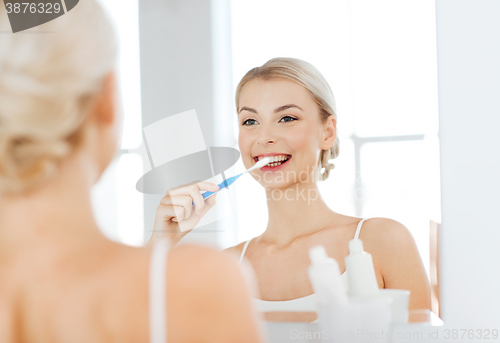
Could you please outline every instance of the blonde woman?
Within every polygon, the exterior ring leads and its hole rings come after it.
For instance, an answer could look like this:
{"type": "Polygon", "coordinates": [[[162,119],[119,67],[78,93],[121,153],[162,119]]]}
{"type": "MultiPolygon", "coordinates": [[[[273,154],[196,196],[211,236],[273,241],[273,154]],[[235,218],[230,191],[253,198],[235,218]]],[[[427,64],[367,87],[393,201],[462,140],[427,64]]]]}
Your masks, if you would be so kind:
{"type": "MultiPolygon", "coordinates": [[[[236,93],[236,103],[239,126],[239,147],[244,165],[248,169],[264,156],[273,156],[275,164],[251,172],[254,178],[265,188],[269,219],[267,227],[263,234],[227,250],[249,260],[255,271],[261,298],[256,300],[260,310],[265,311],[267,320],[299,321],[311,321],[316,319],[314,294],[307,275],[309,248],[317,244],[324,244],[328,254],[339,262],[341,271],[345,271],[344,260],[348,253],[348,241],[357,236],[362,240],[366,251],[372,254],[379,288],[407,289],[411,291],[410,309],[430,309],[430,290],[426,273],[415,243],[409,231],[401,223],[385,218],[362,219],[341,214],[329,208],[319,194],[318,182],[327,179],[334,165],[328,162],[339,154],[339,141],[337,133],[337,116],[334,96],[327,82],[317,69],[305,61],[289,58],[275,58],[248,72],[239,83],[236,93]],[[286,312],[302,310],[301,314],[286,312]]],[[[163,216],[163,205],[159,206],[154,230],[160,231],[165,222],[171,218],[163,216]]],[[[187,195],[198,201],[201,197],[198,190],[187,195]]],[[[185,233],[169,235],[174,242],[179,240],[185,233]]],[[[163,202],[176,205],[168,193],[163,202]]],[[[186,200],[185,204],[191,205],[191,200],[186,200]]]]}
{"type": "MultiPolygon", "coordinates": [[[[114,69],[117,52],[117,44],[113,29],[100,4],[95,0],[84,0],[65,15],[31,30],[29,34],[0,34],[0,342],[155,342],[263,342],[250,300],[251,274],[244,274],[238,265],[238,261],[210,248],[188,245],[170,250],[165,241],[158,241],[152,249],[127,247],[110,241],[103,236],[93,217],[90,198],[90,189],[115,156],[120,128],[120,116],[115,99],[117,93],[114,69]]],[[[9,23],[4,7],[0,5],[0,30],[9,31],[9,23]]],[[[210,184],[199,183],[200,189],[210,189],[210,184]]],[[[215,203],[208,202],[203,214],[215,203]]]]}

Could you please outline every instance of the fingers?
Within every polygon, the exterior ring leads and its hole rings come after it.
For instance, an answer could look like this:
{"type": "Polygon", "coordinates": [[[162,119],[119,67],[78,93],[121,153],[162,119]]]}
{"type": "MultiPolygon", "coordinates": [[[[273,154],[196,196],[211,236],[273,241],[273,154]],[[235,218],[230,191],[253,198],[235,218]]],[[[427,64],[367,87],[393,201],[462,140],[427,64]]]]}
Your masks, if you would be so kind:
{"type": "Polygon", "coordinates": [[[207,200],[207,204],[208,206],[212,206],[215,205],[216,201],[217,200],[215,200],[218,194],[216,192],[216,194],[212,196],[208,199],[207,200]]]}
{"type": "Polygon", "coordinates": [[[166,230],[171,224],[173,230],[179,230],[182,232],[190,230],[195,227],[199,221],[215,204],[215,195],[205,200],[199,191],[210,191],[214,192],[220,189],[214,183],[197,181],[197,182],[171,189],[167,193],[161,200],[157,210],[155,222],[155,229],[160,230],[166,230]],[[195,211],[196,215],[192,212],[195,211]],[[193,202],[195,206],[193,208],[193,202]]]}
{"type": "Polygon", "coordinates": [[[215,191],[219,190],[220,187],[213,183],[200,181],[196,183],[201,191],[215,191]]]}
{"type": "MultiPolygon", "coordinates": [[[[205,205],[205,203],[200,191],[216,191],[220,188],[218,186],[212,183],[208,182],[201,182],[201,181],[194,184],[188,185],[180,188],[169,190],[169,195],[181,195],[190,196],[195,206],[195,212],[199,215],[203,209],[205,205]]],[[[191,214],[191,209],[186,208],[186,218],[189,218],[191,214]]],[[[189,204],[191,207],[191,202],[189,204]]]]}
{"type": "MultiPolygon", "coordinates": [[[[186,205],[182,206],[174,205],[172,203],[181,201],[191,201],[191,197],[187,196],[175,196],[169,195],[162,199],[162,204],[158,207],[154,227],[156,231],[169,231],[186,232],[192,230],[197,225],[200,220],[216,203],[215,199],[217,195],[215,195],[205,200],[205,205],[200,214],[201,215],[186,215],[186,205]]],[[[190,210],[192,207],[191,203],[189,203],[190,210]]]]}
{"type": "Polygon", "coordinates": [[[215,199],[217,196],[217,194],[214,195],[205,200],[206,205],[202,211],[201,210],[200,217],[202,217],[216,204],[216,200],[215,199]]]}
{"type": "MultiPolygon", "coordinates": [[[[193,209],[192,203],[194,199],[188,195],[168,195],[161,199],[160,205],[157,210],[161,210],[161,215],[167,220],[173,218],[178,222],[191,217],[193,209]]],[[[198,203],[198,208],[201,208],[201,210],[195,214],[199,215],[206,212],[204,210],[207,205],[210,209],[215,203],[215,197],[218,195],[216,194],[205,200],[201,195],[201,200],[202,204],[201,207],[198,203]]]]}
{"type": "Polygon", "coordinates": [[[192,208],[192,200],[190,196],[182,195],[168,195],[161,199],[160,207],[165,208],[163,212],[164,216],[176,217],[178,222],[182,220],[191,216],[192,208]]]}
{"type": "Polygon", "coordinates": [[[181,232],[185,232],[191,230],[196,227],[196,225],[200,222],[201,218],[205,216],[208,211],[215,205],[215,199],[210,199],[216,197],[214,196],[210,197],[212,198],[205,200],[205,205],[203,209],[201,210],[200,214],[195,214],[179,223],[179,228],[181,232]]]}
{"type": "Polygon", "coordinates": [[[170,220],[176,222],[182,221],[186,215],[184,206],[177,206],[173,205],[170,201],[171,198],[167,201],[165,197],[161,202],[160,206],[157,208],[156,215],[162,222],[166,222],[170,220]]]}
{"type": "Polygon", "coordinates": [[[189,186],[198,185],[199,190],[202,191],[214,191],[219,190],[219,186],[213,183],[204,181],[199,181],[199,180],[187,184],[172,188],[167,191],[167,194],[176,191],[180,190],[189,186]]]}

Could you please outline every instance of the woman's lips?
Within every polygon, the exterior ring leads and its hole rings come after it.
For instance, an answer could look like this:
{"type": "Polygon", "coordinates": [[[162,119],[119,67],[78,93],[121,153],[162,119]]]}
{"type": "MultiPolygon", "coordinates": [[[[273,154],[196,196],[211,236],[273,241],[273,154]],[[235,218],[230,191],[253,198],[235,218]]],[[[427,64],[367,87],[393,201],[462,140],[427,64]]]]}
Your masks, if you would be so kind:
{"type": "Polygon", "coordinates": [[[260,168],[260,170],[265,171],[277,171],[283,168],[288,164],[292,157],[293,156],[289,156],[288,160],[287,160],[279,165],[274,167],[272,167],[268,165],[264,166],[265,167],[260,168]]]}

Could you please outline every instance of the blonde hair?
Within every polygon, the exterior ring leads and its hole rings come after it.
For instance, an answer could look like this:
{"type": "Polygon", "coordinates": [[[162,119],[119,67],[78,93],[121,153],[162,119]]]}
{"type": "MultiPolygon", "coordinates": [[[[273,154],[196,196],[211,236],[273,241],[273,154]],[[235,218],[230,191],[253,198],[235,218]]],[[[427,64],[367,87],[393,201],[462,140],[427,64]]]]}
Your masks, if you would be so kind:
{"type": "MultiPolygon", "coordinates": [[[[238,108],[240,95],[243,88],[249,81],[260,78],[264,80],[279,79],[285,79],[290,80],[304,87],[310,92],[318,106],[322,123],[326,122],[329,116],[333,115],[337,121],[335,98],[329,85],[318,69],[309,63],[299,59],[291,58],[273,58],[260,67],[254,68],[247,72],[238,85],[235,97],[236,105],[238,108]]],[[[339,153],[339,140],[337,135],[334,144],[329,150],[322,150],[319,156],[318,165],[320,172],[320,181],[326,180],[329,176],[330,170],[336,166],[328,161],[336,158],[339,153]],[[323,173],[320,169],[324,169],[323,173]]]]}
{"type": "MultiPolygon", "coordinates": [[[[84,122],[102,89],[106,75],[114,69],[116,62],[118,47],[115,30],[105,10],[97,0],[87,0],[79,2],[75,8],[58,18],[24,32],[0,35],[0,193],[22,192],[29,189],[55,175],[58,169],[58,164],[80,144],[84,135],[84,122]]],[[[0,31],[11,31],[4,6],[0,6],[0,31]]]]}

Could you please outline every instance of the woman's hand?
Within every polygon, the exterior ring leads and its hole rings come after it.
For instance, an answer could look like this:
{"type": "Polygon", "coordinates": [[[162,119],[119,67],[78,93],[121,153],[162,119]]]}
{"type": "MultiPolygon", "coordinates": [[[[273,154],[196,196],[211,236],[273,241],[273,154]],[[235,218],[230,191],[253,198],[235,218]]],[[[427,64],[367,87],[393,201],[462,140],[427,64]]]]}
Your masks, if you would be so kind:
{"type": "Polygon", "coordinates": [[[151,245],[155,240],[165,237],[169,238],[173,245],[177,244],[180,240],[185,235],[196,226],[201,219],[215,204],[215,197],[218,195],[214,195],[204,200],[200,191],[215,191],[219,190],[219,186],[209,182],[195,181],[195,182],[174,188],[168,190],[166,195],[162,199],[156,211],[155,221],[152,236],[148,244],[151,245]]]}

